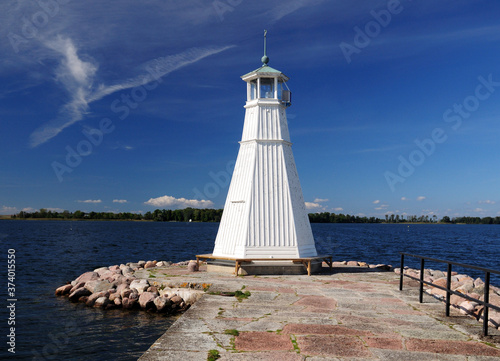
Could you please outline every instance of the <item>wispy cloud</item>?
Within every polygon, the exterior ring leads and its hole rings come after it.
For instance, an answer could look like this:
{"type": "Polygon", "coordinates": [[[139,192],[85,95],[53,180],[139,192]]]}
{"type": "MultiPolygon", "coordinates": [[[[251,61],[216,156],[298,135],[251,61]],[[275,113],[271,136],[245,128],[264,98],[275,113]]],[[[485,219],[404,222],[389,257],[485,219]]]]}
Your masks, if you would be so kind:
{"type": "Polygon", "coordinates": [[[493,205],[497,202],[490,200],[485,200],[483,201],[478,201],[479,204],[488,204],[493,205]]]}
{"type": "Polygon", "coordinates": [[[187,208],[185,207],[200,208],[213,208],[213,202],[209,200],[198,200],[182,198],[177,198],[170,196],[165,195],[160,197],[154,198],[150,198],[148,201],[144,202],[147,205],[158,207],[187,208]]]}
{"type": "Polygon", "coordinates": [[[417,201],[422,201],[426,199],[426,197],[424,196],[418,196],[417,199],[417,201]]]}
{"type": "Polygon", "coordinates": [[[124,204],[122,203],[127,203],[128,201],[124,199],[115,199],[114,198],[113,203],[119,203],[124,204]]]}
{"type": "Polygon", "coordinates": [[[143,85],[162,77],[187,65],[192,64],[206,57],[223,51],[233,46],[228,46],[192,48],[178,54],[157,58],[143,64],[140,68],[143,72],[141,75],[118,82],[112,85],[99,84],[94,86],[96,73],[98,69],[98,64],[87,56],[88,60],[83,60],[82,56],[78,54],[78,50],[71,39],[59,36],[53,40],[45,43],[48,48],[53,50],[59,55],[60,63],[55,72],[55,80],[61,83],[70,96],[70,101],[60,108],[58,117],[41,126],[30,135],[30,147],[36,147],[46,142],[57,135],[66,128],[83,119],[88,110],[91,103],[115,92],[143,85]],[[154,71],[154,77],[147,72],[154,71]]]}
{"type": "Polygon", "coordinates": [[[5,205],[0,208],[0,214],[5,215],[10,215],[14,214],[18,212],[17,208],[15,207],[5,206],[5,205]]]}
{"type": "Polygon", "coordinates": [[[319,203],[328,202],[329,200],[330,199],[326,199],[316,198],[313,202],[319,203]]]}
{"type": "Polygon", "coordinates": [[[102,202],[103,201],[99,199],[97,200],[87,199],[89,200],[77,200],[78,203],[86,203],[97,204],[102,202]]]}
{"type": "Polygon", "coordinates": [[[307,210],[321,210],[323,208],[321,204],[314,202],[305,202],[305,206],[307,210]]]}
{"type": "Polygon", "coordinates": [[[375,204],[379,204],[380,202],[380,200],[376,200],[371,203],[375,204]]]}

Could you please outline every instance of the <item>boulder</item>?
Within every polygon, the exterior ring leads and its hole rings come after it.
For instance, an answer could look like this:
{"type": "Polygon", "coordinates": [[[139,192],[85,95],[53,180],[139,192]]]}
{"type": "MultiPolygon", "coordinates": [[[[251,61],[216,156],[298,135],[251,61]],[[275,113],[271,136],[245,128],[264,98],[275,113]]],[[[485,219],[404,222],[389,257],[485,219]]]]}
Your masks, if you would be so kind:
{"type": "Polygon", "coordinates": [[[441,286],[442,287],[446,287],[447,285],[447,281],[446,277],[443,277],[436,279],[433,281],[433,285],[441,286]]]}
{"type": "Polygon", "coordinates": [[[470,281],[467,281],[464,283],[455,290],[455,291],[466,294],[472,292],[472,291],[474,288],[474,283],[470,281]]]}
{"type": "Polygon", "coordinates": [[[89,290],[83,287],[81,287],[76,290],[69,295],[69,300],[72,302],[77,302],[80,297],[84,296],[88,296],[92,293],[89,290]]]}
{"type": "Polygon", "coordinates": [[[459,306],[463,301],[464,303],[464,298],[461,297],[457,295],[452,294],[450,298],[450,303],[455,306],[459,306]]]}
{"type": "Polygon", "coordinates": [[[120,270],[120,266],[116,265],[112,265],[114,266],[110,266],[109,269],[109,270],[114,271],[120,270]]]}
{"type": "Polygon", "coordinates": [[[83,282],[85,283],[86,282],[93,280],[99,279],[99,274],[95,272],[86,272],[78,277],[75,281],[76,283],[83,282]]]}
{"type": "Polygon", "coordinates": [[[123,283],[119,284],[116,288],[116,293],[120,294],[121,296],[122,291],[126,289],[130,289],[129,288],[127,283],[123,283]]]}
{"type": "Polygon", "coordinates": [[[94,272],[98,273],[99,277],[101,277],[103,273],[109,270],[109,268],[107,267],[100,267],[102,268],[95,269],[94,272]]]}
{"type": "Polygon", "coordinates": [[[109,281],[105,280],[92,280],[94,281],[90,281],[85,284],[85,288],[89,290],[92,293],[100,292],[102,291],[106,291],[112,287],[111,283],[109,281]]]}
{"type": "Polygon", "coordinates": [[[368,267],[368,264],[365,262],[358,262],[358,266],[363,267],[368,267]]]}
{"type": "Polygon", "coordinates": [[[94,293],[88,297],[87,302],[86,300],[86,305],[92,307],[97,299],[101,297],[105,297],[106,296],[106,292],[105,291],[101,291],[101,292],[94,293]]]}
{"type": "Polygon", "coordinates": [[[115,299],[120,298],[121,300],[121,295],[117,293],[113,293],[109,295],[109,299],[110,301],[114,301],[115,299]]]}
{"type": "Polygon", "coordinates": [[[96,299],[94,303],[94,307],[101,308],[105,308],[110,302],[108,298],[106,297],[100,297],[96,299]]]}
{"type": "Polygon", "coordinates": [[[133,274],[134,272],[133,268],[129,267],[130,266],[126,266],[122,268],[121,267],[122,274],[125,275],[133,274]]]}
{"type": "Polygon", "coordinates": [[[69,294],[70,294],[77,290],[77,289],[81,288],[85,286],[85,282],[78,282],[70,289],[69,294]]]}
{"type": "Polygon", "coordinates": [[[170,311],[172,302],[168,299],[164,297],[160,296],[161,297],[156,297],[153,301],[157,310],[157,312],[166,312],[170,311]]]}
{"type": "Polygon", "coordinates": [[[152,261],[148,261],[144,264],[143,268],[144,267],[145,269],[152,268],[156,267],[156,262],[152,261]]]}
{"type": "Polygon", "coordinates": [[[146,261],[142,260],[141,259],[138,263],[137,261],[138,267],[140,267],[144,268],[144,266],[146,263],[146,261]]]}
{"type": "Polygon", "coordinates": [[[125,309],[131,309],[137,306],[137,299],[123,298],[122,301],[122,307],[125,309]]]}
{"type": "Polygon", "coordinates": [[[114,302],[115,305],[119,307],[122,306],[122,299],[120,298],[115,298],[113,302],[114,302]]]}
{"type": "Polygon", "coordinates": [[[159,295],[158,288],[155,286],[150,286],[149,288],[148,286],[147,292],[149,292],[153,293],[157,295],[159,295]]]}
{"type": "Polygon", "coordinates": [[[139,295],[136,291],[135,293],[135,290],[132,290],[132,291],[128,297],[130,299],[137,300],[139,299],[139,295]]]}
{"type": "Polygon", "coordinates": [[[461,313],[465,314],[469,314],[473,313],[474,309],[478,306],[478,303],[470,301],[467,301],[469,300],[463,302],[459,305],[459,309],[461,313]]]}
{"type": "Polygon", "coordinates": [[[123,289],[120,292],[121,299],[122,298],[129,297],[132,292],[133,294],[133,291],[129,288],[127,287],[123,289]]]}
{"type": "Polygon", "coordinates": [[[60,287],[56,289],[55,294],[56,295],[65,295],[70,293],[70,290],[74,287],[70,284],[66,284],[66,285],[60,287]]]}
{"type": "Polygon", "coordinates": [[[347,264],[347,266],[356,267],[358,266],[358,262],[356,261],[348,261],[347,264]]]}
{"type": "Polygon", "coordinates": [[[445,277],[445,276],[444,272],[437,270],[433,270],[432,273],[432,278],[433,276],[436,280],[437,279],[445,277]]]}
{"type": "Polygon", "coordinates": [[[198,265],[196,261],[190,261],[188,265],[188,272],[195,272],[199,271],[199,269],[198,265]]]}
{"type": "Polygon", "coordinates": [[[132,281],[129,287],[131,288],[129,289],[136,289],[138,292],[140,294],[147,290],[150,285],[149,285],[148,281],[144,279],[139,279],[141,280],[136,280],[132,281]]]}
{"type": "Polygon", "coordinates": [[[156,294],[149,292],[143,292],[139,297],[139,305],[144,309],[150,309],[155,307],[154,300],[157,296],[156,294]]]}
{"type": "Polygon", "coordinates": [[[115,272],[108,270],[101,275],[101,279],[108,280],[112,282],[113,281],[113,277],[115,274],[115,272]]]}

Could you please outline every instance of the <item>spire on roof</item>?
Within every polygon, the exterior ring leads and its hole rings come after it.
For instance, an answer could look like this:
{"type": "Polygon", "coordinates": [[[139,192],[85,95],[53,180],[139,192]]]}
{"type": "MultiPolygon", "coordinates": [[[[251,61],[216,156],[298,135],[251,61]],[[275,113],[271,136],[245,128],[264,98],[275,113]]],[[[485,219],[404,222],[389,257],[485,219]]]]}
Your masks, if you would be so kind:
{"type": "Polygon", "coordinates": [[[269,57],[266,54],[266,44],[267,34],[267,30],[264,30],[264,55],[261,59],[263,66],[267,65],[269,61],[269,57]]]}

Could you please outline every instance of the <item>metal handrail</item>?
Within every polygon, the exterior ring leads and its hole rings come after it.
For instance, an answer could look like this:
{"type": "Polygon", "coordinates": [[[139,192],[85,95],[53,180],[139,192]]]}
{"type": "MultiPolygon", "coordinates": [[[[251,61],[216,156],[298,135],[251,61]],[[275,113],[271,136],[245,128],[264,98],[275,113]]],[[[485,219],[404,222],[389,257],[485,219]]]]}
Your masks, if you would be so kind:
{"type": "Polygon", "coordinates": [[[401,257],[400,280],[399,290],[403,291],[403,278],[406,277],[419,281],[419,303],[423,303],[423,287],[424,283],[443,290],[446,291],[446,317],[450,316],[450,304],[451,294],[454,294],[466,299],[476,302],[484,306],[483,318],[483,336],[488,336],[488,330],[489,308],[490,308],[500,311],[500,307],[489,303],[490,274],[492,273],[500,275],[500,271],[472,265],[438,259],[430,257],[416,255],[403,252],[400,252],[401,257]],[[452,265],[454,265],[465,268],[473,269],[485,272],[484,291],[484,301],[479,300],[456,291],[451,290],[451,281],[452,265]],[[425,260],[443,263],[447,264],[447,284],[445,288],[424,280],[424,268],[425,260]],[[404,274],[404,257],[407,256],[420,259],[420,278],[418,278],[404,274]]]}

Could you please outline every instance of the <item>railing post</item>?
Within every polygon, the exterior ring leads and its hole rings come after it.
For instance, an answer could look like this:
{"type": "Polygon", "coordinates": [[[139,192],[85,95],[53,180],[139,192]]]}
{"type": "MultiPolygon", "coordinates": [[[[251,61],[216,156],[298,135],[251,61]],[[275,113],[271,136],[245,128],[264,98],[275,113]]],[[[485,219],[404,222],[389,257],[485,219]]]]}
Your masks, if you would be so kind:
{"type": "Polygon", "coordinates": [[[450,294],[451,286],[451,281],[452,265],[448,263],[447,266],[447,284],[446,289],[447,287],[446,296],[446,316],[449,317],[450,315],[450,308],[451,292],[450,294]]]}
{"type": "MultiPolygon", "coordinates": [[[[483,325],[483,336],[487,336],[488,334],[488,327],[489,311],[489,307],[486,305],[484,305],[483,318],[484,316],[483,325]]],[[[486,272],[485,275],[485,280],[484,297],[484,301],[485,303],[489,303],[489,298],[490,278],[490,272],[486,272]]]]}
{"type": "Polygon", "coordinates": [[[421,258],[420,271],[420,277],[419,296],[419,302],[422,303],[423,303],[423,288],[424,270],[424,260],[425,259],[421,258]]]}
{"type": "Polygon", "coordinates": [[[404,268],[404,255],[405,254],[401,253],[401,257],[400,272],[400,281],[399,290],[401,291],[403,290],[403,286],[404,268]]]}

